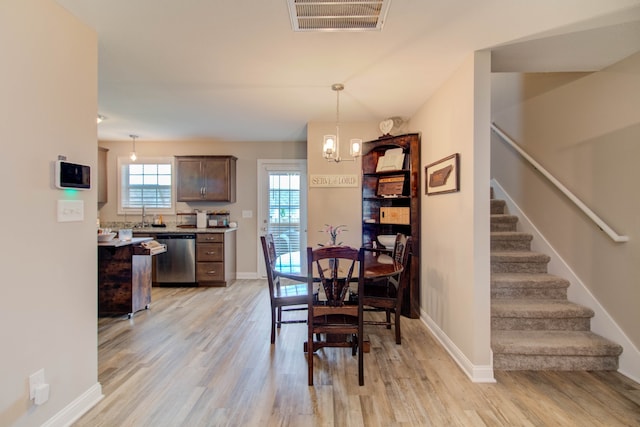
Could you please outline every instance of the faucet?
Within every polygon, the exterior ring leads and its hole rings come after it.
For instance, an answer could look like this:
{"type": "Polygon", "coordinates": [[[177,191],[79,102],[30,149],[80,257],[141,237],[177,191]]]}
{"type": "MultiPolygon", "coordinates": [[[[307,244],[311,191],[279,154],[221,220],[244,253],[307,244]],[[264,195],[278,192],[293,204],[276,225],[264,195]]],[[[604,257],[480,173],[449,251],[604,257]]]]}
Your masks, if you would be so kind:
{"type": "Polygon", "coordinates": [[[142,205],[142,211],[140,227],[143,228],[146,226],[145,219],[145,207],[146,206],[142,205]]]}

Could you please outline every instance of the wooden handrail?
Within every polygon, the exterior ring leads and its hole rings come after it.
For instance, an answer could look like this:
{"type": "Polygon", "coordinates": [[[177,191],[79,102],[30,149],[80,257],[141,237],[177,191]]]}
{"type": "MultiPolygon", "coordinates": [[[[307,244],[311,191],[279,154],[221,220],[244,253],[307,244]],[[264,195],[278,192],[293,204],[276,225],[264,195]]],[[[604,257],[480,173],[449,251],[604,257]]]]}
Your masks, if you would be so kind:
{"type": "Polygon", "coordinates": [[[491,129],[503,139],[508,144],[513,148],[535,168],[541,173],[552,183],[568,198],[577,206],[603,231],[615,242],[621,243],[629,241],[629,237],[624,235],[619,235],[610,227],[587,206],[576,196],[561,183],[534,159],[518,146],[519,145],[505,133],[494,123],[491,123],[491,129]]]}

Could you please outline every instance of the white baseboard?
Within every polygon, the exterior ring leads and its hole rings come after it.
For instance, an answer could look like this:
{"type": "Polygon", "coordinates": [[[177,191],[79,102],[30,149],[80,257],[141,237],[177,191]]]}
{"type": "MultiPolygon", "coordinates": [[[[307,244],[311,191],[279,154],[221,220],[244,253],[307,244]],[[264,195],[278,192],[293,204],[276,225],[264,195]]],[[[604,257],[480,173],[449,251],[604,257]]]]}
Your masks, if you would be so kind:
{"type": "Polygon", "coordinates": [[[101,383],[96,383],[81,395],[50,419],[43,424],[42,427],[65,427],[69,426],[76,421],[100,401],[105,396],[102,394],[101,383]]]}
{"type": "Polygon", "coordinates": [[[253,280],[258,279],[260,278],[257,273],[258,272],[237,272],[236,275],[236,279],[241,280],[253,280]]]}
{"type": "Polygon", "coordinates": [[[596,313],[591,322],[591,330],[595,333],[604,337],[622,346],[624,350],[619,359],[619,372],[635,381],[640,383],[640,352],[580,279],[570,267],[554,249],[541,233],[519,207],[506,193],[496,180],[492,178],[491,185],[494,190],[494,198],[505,200],[509,214],[519,216],[518,230],[534,235],[531,246],[532,250],[550,255],[551,259],[548,265],[548,272],[567,279],[571,284],[568,290],[568,297],[570,301],[590,308],[596,313]]]}
{"type": "Polygon", "coordinates": [[[473,365],[459,348],[449,338],[430,317],[422,308],[420,318],[430,331],[461,369],[470,379],[473,383],[495,383],[494,373],[492,365],[473,365]]]}

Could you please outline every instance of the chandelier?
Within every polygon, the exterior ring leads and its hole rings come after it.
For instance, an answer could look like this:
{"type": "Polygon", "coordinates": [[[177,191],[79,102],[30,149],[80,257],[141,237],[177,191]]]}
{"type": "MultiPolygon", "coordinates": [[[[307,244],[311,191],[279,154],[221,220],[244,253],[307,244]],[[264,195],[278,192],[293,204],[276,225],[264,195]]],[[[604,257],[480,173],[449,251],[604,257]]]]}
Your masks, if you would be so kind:
{"type": "Polygon", "coordinates": [[[362,149],[362,139],[350,139],[350,154],[352,158],[348,159],[343,159],[340,157],[339,138],[339,97],[340,93],[344,88],[343,84],[338,83],[332,85],[331,89],[336,92],[337,101],[336,102],[336,131],[335,135],[324,135],[322,149],[324,158],[328,161],[332,161],[337,163],[343,161],[354,161],[361,155],[362,149]]]}

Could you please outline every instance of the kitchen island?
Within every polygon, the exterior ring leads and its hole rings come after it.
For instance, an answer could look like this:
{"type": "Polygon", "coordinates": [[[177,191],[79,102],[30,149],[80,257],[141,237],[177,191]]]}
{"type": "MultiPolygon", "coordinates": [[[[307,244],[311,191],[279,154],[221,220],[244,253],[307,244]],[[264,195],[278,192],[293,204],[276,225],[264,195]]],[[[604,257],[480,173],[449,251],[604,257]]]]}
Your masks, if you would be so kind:
{"type": "Polygon", "coordinates": [[[99,316],[112,315],[121,315],[126,314],[130,318],[139,310],[149,308],[151,301],[152,269],[152,256],[162,251],[154,250],[142,246],[143,242],[151,241],[152,237],[135,237],[128,241],[115,239],[107,242],[98,242],[98,312],[99,316]]]}

